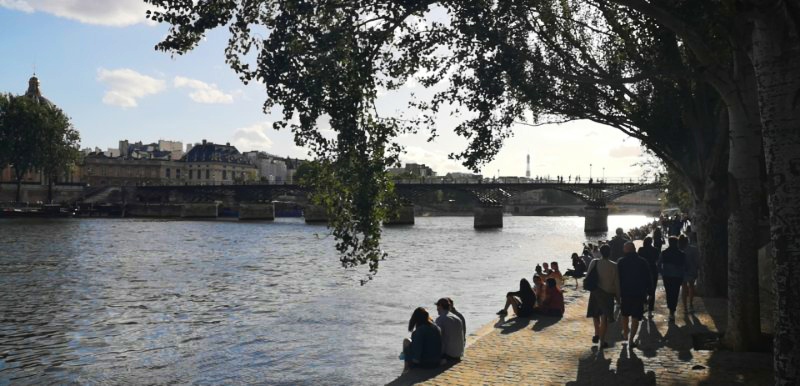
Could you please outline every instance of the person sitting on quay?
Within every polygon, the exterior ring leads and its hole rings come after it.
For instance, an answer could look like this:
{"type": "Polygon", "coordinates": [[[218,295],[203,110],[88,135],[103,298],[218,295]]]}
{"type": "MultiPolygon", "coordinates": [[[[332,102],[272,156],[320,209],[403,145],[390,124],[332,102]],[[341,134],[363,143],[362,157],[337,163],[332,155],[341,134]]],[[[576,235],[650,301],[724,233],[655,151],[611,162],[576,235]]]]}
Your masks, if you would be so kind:
{"type": "Polygon", "coordinates": [[[543,276],[534,276],[533,281],[533,289],[536,296],[536,304],[543,304],[546,297],[545,284],[544,286],[545,280],[543,276]]]}
{"type": "Polygon", "coordinates": [[[506,296],[506,302],[504,308],[497,312],[498,315],[504,316],[508,314],[507,309],[511,306],[514,312],[517,317],[529,317],[533,314],[534,308],[536,305],[536,296],[529,282],[524,278],[520,280],[519,292],[508,292],[506,296]]]}
{"type": "Polygon", "coordinates": [[[669,319],[672,323],[675,319],[675,313],[681,286],[684,280],[686,271],[686,254],[678,248],[678,238],[671,235],[668,239],[668,248],[661,253],[658,263],[659,270],[665,287],[667,304],[670,314],[669,319]]]}
{"type": "Polygon", "coordinates": [[[643,240],[643,246],[638,249],[638,255],[646,260],[649,268],[652,285],[647,295],[648,311],[648,317],[652,318],[655,307],[656,290],[658,281],[658,268],[657,264],[659,256],[659,251],[652,245],[653,241],[653,238],[648,236],[643,240]]]}
{"type": "Polygon", "coordinates": [[[534,278],[537,277],[543,277],[544,275],[541,265],[537,264],[535,268],[534,278]]]}
{"type": "Polygon", "coordinates": [[[555,279],[557,284],[558,288],[562,288],[564,282],[563,275],[560,270],[557,262],[553,261],[550,265],[551,269],[551,272],[548,278],[549,279],[550,278],[555,279]]]}
{"type": "Polygon", "coordinates": [[[685,253],[686,257],[685,272],[684,281],[682,285],[682,300],[684,311],[693,311],[693,302],[695,290],[695,283],[698,277],[699,265],[699,251],[697,247],[689,243],[689,238],[682,234],[678,239],[678,247],[685,253]]]}
{"type": "Polygon", "coordinates": [[[549,276],[552,272],[548,263],[547,262],[543,262],[542,265],[543,269],[543,273],[544,275],[549,277],[549,276]]]}
{"type": "Polygon", "coordinates": [[[564,300],[562,291],[558,287],[556,281],[554,278],[547,279],[545,292],[546,292],[545,300],[541,304],[536,310],[542,315],[549,316],[562,317],[565,311],[564,300]]]}
{"type": "Polygon", "coordinates": [[[592,244],[589,244],[585,250],[584,248],[581,258],[583,261],[586,268],[587,269],[592,260],[595,258],[592,252],[592,244]]]}
{"type": "Polygon", "coordinates": [[[622,318],[623,340],[628,340],[630,349],[635,347],[635,337],[638,331],[639,323],[643,317],[644,311],[644,303],[652,287],[650,270],[647,261],[641,257],[636,252],[635,246],[631,241],[624,245],[624,255],[617,263],[618,273],[620,285],[620,306],[622,318]],[[629,327],[629,318],[632,319],[629,327]]]}
{"type": "Polygon", "coordinates": [[[408,329],[411,333],[411,339],[405,338],[403,341],[403,354],[406,366],[409,368],[417,367],[428,368],[433,368],[439,366],[442,356],[442,340],[440,328],[433,322],[427,310],[423,307],[418,307],[412,314],[408,325],[408,329]]]}
{"type": "Polygon", "coordinates": [[[445,298],[441,298],[436,302],[437,310],[439,315],[436,320],[436,325],[441,329],[442,353],[442,360],[449,361],[455,362],[460,361],[463,355],[465,346],[465,335],[463,325],[460,318],[450,312],[450,302],[445,298]]]}
{"type": "Polygon", "coordinates": [[[462,313],[461,313],[455,308],[453,300],[448,297],[444,299],[447,299],[450,304],[450,312],[456,316],[461,320],[464,333],[464,339],[466,342],[466,331],[467,331],[465,318],[462,313]]]}
{"type": "Polygon", "coordinates": [[[564,276],[571,277],[575,278],[576,290],[578,287],[578,279],[584,277],[586,272],[587,266],[585,262],[577,253],[573,253],[571,257],[573,269],[568,269],[564,274],[564,276]]]}
{"type": "Polygon", "coordinates": [[[587,280],[591,277],[593,269],[597,269],[597,288],[591,290],[587,310],[587,318],[593,318],[594,328],[595,335],[591,338],[593,343],[598,343],[602,338],[601,348],[609,347],[606,341],[606,336],[608,329],[608,324],[614,321],[614,300],[620,292],[620,287],[617,267],[615,262],[610,261],[610,247],[604,244],[600,249],[602,258],[593,260],[587,271],[587,280]]]}

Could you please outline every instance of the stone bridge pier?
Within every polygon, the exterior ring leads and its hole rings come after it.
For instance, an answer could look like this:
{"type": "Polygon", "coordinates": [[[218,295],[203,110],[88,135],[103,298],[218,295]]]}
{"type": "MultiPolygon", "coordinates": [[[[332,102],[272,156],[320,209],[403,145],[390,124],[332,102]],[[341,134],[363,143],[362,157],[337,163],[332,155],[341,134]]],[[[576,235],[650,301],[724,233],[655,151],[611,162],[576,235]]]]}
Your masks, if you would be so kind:
{"type": "Polygon", "coordinates": [[[598,232],[608,232],[608,207],[604,207],[588,206],[584,208],[584,214],[585,222],[584,231],[589,233],[598,232]]]}
{"type": "Polygon", "coordinates": [[[499,204],[495,205],[480,204],[475,207],[474,212],[474,229],[480,229],[503,228],[503,205],[499,204]]]}
{"type": "Polygon", "coordinates": [[[400,206],[397,211],[396,215],[392,218],[385,221],[383,225],[414,225],[415,223],[414,207],[413,203],[405,203],[400,206]]]}
{"type": "Polygon", "coordinates": [[[324,207],[318,205],[308,204],[303,210],[303,216],[306,223],[312,223],[316,224],[328,222],[328,218],[326,210],[324,207]]]}

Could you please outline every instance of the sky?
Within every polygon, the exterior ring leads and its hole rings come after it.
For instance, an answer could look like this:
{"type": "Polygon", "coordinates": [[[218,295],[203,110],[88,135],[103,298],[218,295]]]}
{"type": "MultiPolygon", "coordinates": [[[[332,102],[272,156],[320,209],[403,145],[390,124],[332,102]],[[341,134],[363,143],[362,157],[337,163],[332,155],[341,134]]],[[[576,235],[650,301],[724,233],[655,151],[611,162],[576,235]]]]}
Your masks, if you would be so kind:
{"type": "MultiPolygon", "coordinates": [[[[167,26],[150,22],[145,18],[146,4],[140,0],[0,0],[0,92],[18,94],[26,92],[28,79],[36,72],[43,95],[65,111],[81,134],[82,147],[117,148],[120,140],[154,142],[160,139],[194,143],[204,139],[218,143],[231,143],[241,151],[260,150],[283,156],[309,159],[308,150],[295,146],[291,131],[274,131],[271,123],[280,118],[277,107],[265,115],[262,108],[266,95],[262,84],[244,85],[224,61],[224,49],[227,38],[226,30],[212,31],[196,49],[186,55],[176,56],[155,50],[154,46],[166,35],[167,26]]],[[[579,121],[563,124],[534,127],[518,124],[496,158],[481,169],[484,176],[525,176],[527,154],[531,155],[531,176],[589,176],[590,168],[593,176],[636,178],[640,176],[641,149],[638,141],[610,127],[587,121],[579,121]]],[[[398,140],[407,149],[401,161],[427,164],[439,174],[468,171],[457,161],[448,159],[448,154],[463,151],[466,141],[451,132],[456,123],[449,115],[437,120],[439,138],[429,143],[425,134],[403,136],[398,140]]],[[[382,94],[377,103],[380,114],[392,114],[404,110],[411,92],[423,97],[429,92],[413,80],[400,90],[382,94]]]]}

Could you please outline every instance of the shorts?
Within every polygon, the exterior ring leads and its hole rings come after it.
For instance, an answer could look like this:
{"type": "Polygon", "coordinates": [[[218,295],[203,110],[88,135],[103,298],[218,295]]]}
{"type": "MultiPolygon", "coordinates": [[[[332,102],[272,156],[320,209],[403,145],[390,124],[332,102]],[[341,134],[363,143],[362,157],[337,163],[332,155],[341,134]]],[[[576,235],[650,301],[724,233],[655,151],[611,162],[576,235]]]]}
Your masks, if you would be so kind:
{"type": "Polygon", "coordinates": [[[590,292],[589,303],[587,309],[587,317],[593,317],[606,316],[609,322],[614,322],[614,296],[598,288],[590,292]]]}
{"type": "Polygon", "coordinates": [[[626,316],[633,317],[640,320],[643,318],[644,312],[644,307],[645,297],[621,297],[621,305],[620,307],[621,315],[626,316]]]}

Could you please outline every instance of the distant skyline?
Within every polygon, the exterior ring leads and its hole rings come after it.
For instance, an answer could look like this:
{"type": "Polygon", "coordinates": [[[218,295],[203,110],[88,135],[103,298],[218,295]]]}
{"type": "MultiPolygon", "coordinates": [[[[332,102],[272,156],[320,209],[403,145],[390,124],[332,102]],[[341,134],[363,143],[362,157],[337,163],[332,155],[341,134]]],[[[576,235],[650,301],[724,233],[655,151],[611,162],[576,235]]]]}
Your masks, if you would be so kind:
{"type": "MultiPolygon", "coordinates": [[[[56,1],[52,0],[0,0],[0,67],[0,92],[23,94],[34,69],[40,80],[42,93],[68,114],[81,134],[81,147],[116,148],[119,140],[156,142],[160,139],[194,143],[206,140],[234,145],[241,151],[259,150],[294,158],[308,158],[307,150],[296,146],[291,131],[272,131],[271,122],[280,118],[277,108],[266,115],[261,110],[267,95],[260,84],[244,85],[224,62],[224,48],[228,32],[223,29],[209,34],[201,45],[187,55],[174,57],[152,49],[166,34],[167,27],[148,22],[143,15],[148,6],[140,0],[118,0],[106,2],[91,0],[56,1]]],[[[589,176],[589,164],[593,164],[593,175],[600,176],[604,167],[607,177],[638,177],[642,172],[634,165],[641,156],[640,142],[610,127],[586,121],[578,121],[564,124],[533,127],[518,124],[495,160],[483,167],[483,175],[525,176],[527,153],[531,154],[531,175],[589,176]]],[[[400,159],[404,162],[424,163],[440,174],[468,171],[461,164],[447,158],[447,153],[463,151],[466,141],[451,132],[455,121],[446,116],[438,119],[439,137],[429,144],[424,133],[398,139],[408,152],[400,159]]],[[[412,81],[400,90],[380,95],[378,102],[379,112],[389,114],[404,110],[411,91],[422,98],[431,93],[412,81]]]]}

